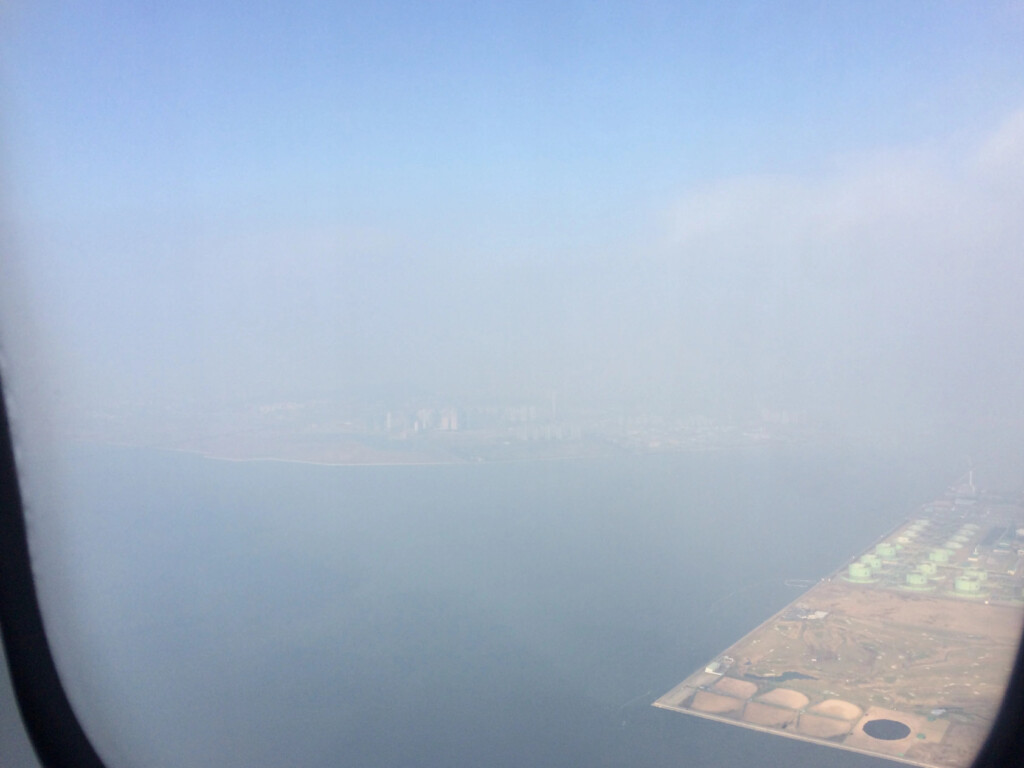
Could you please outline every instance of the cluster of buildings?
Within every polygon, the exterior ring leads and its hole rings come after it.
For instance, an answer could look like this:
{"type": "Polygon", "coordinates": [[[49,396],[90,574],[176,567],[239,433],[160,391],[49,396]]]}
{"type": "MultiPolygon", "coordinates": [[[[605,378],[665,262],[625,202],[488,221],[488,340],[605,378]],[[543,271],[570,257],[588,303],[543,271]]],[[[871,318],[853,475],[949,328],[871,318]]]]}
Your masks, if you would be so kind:
{"type": "Polygon", "coordinates": [[[445,432],[454,432],[460,429],[459,411],[455,408],[450,406],[441,408],[422,407],[412,411],[388,410],[385,417],[384,430],[390,436],[402,436],[413,433],[436,431],[445,432]]]}

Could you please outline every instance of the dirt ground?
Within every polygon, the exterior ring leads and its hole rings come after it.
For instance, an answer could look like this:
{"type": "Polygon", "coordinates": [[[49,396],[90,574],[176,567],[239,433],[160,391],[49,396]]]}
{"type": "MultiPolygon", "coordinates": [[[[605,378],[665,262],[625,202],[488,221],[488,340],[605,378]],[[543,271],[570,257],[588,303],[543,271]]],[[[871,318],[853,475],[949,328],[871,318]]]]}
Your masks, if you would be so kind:
{"type": "Polygon", "coordinates": [[[810,711],[814,713],[846,720],[855,720],[861,717],[863,713],[862,709],[853,703],[836,699],[828,699],[812,707],[810,711]]]}
{"type": "Polygon", "coordinates": [[[946,720],[932,720],[917,714],[877,707],[870,707],[864,716],[844,743],[851,746],[884,754],[907,757],[913,759],[924,745],[941,743],[949,724],[946,720]],[[907,725],[911,730],[903,739],[883,740],[873,738],[864,732],[864,724],[877,719],[891,719],[907,725]]]}
{"type": "Polygon", "coordinates": [[[955,599],[939,594],[910,593],[837,581],[821,583],[799,598],[804,616],[827,611],[827,617],[786,619],[784,611],[723,652],[736,660],[726,675],[713,680],[703,671],[686,682],[695,694],[688,705],[675,708],[723,717],[745,724],[943,768],[964,765],[977,748],[1001,698],[1021,630],[1022,612],[1016,607],[955,599]],[[909,737],[890,741],[873,738],[863,731],[864,723],[884,712],[913,729],[909,737]]]}
{"type": "Polygon", "coordinates": [[[1019,600],[1024,584],[1017,545],[1006,540],[1007,532],[1024,527],[1024,507],[1017,503],[958,504],[956,499],[945,497],[922,507],[921,522],[911,520],[889,533],[887,554],[873,583],[848,582],[844,568],[813,587],[719,656],[730,658],[723,677],[711,681],[702,669],[655,704],[778,733],[934,768],[960,768],[969,764],[991,725],[1003,695],[1024,624],[1024,609],[1019,600]],[[932,573],[933,592],[906,589],[906,577],[923,566],[932,573]],[[956,592],[956,579],[983,581],[981,595],[972,599],[956,592]],[[911,730],[890,740],[881,724],[865,727],[875,719],[894,720],[911,730]],[[933,565],[936,548],[957,550],[947,564],[933,565]]]}
{"type": "Polygon", "coordinates": [[[780,728],[791,723],[797,718],[797,714],[794,710],[771,706],[757,702],[749,702],[746,706],[743,716],[744,721],[759,725],[780,728]]]}
{"type": "Polygon", "coordinates": [[[698,691],[695,696],[691,704],[692,709],[711,714],[723,714],[741,711],[745,702],[741,700],[704,691],[698,691]]]}
{"type": "Polygon", "coordinates": [[[759,701],[778,706],[793,709],[801,709],[807,706],[809,702],[808,697],[804,694],[790,689],[776,688],[765,693],[759,697],[759,701]]]}
{"type": "Polygon", "coordinates": [[[713,686],[715,691],[722,694],[742,699],[747,699],[757,693],[759,687],[755,683],[728,677],[723,677],[713,686]]]}
{"type": "Polygon", "coordinates": [[[797,728],[800,733],[822,739],[828,739],[847,734],[851,729],[852,725],[849,721],[838,720],[833,718],[807,714],[803,714],[799,717],[797,728]]]}
{"type": "Polygon", "coordinates": [[[901,626],[983,636],[990,641],[1016,644],[1021,634],[1022,616],[1020,608],[1015,607],[952,599],[938,595],[898,592],[887,590],[867,588],[833,582],[817,586],[801,598],[801,602],[811,604],[817,610],[833,611],[856,617],[863,622],[878,621],[890,626],[901,626]]]}

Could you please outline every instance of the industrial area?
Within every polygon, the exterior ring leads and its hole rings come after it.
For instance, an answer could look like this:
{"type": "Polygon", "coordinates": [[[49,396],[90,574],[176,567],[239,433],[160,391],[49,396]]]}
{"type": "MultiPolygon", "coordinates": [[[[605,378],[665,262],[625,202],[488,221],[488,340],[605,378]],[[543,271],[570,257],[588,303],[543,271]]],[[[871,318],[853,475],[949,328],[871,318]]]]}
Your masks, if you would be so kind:
{"type": "Polygon", "coordinates": [[[977,491],[970,475],[941,498],[922,506],[915,515],[876,542],[653,703],[657,707],[930,768],[958,768],[969,765],[990,728],[1010,673],[1024,618],[1024,504],[1019,497],[977,491]]]}

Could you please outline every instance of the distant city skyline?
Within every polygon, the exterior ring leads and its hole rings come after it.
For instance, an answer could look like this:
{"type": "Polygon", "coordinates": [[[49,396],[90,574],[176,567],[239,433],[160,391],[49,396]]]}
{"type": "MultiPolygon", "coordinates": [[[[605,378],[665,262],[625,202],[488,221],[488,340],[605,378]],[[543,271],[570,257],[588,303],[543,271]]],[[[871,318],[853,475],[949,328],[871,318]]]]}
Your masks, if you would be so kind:
{"type": "Polygon", "coordinates": [[[245,403],[317,396],[360,402],[439,394],[454,401],[538,399],[558,391],[560,404],[720,416],[769,408],[798,410],[897,434],[905,427],[984,428],[1023,434],[1020,243],[1024,241],[1024,11],[1019,3],[839,4],[575,4],[285,5],[232,3],[151,8],[116,2],[99,7],[17,6],[3,37],[6,210],[19,259],[6,268],[4,339],[46,368],[56,406],[72,413],[114,402],[245,403]]]}

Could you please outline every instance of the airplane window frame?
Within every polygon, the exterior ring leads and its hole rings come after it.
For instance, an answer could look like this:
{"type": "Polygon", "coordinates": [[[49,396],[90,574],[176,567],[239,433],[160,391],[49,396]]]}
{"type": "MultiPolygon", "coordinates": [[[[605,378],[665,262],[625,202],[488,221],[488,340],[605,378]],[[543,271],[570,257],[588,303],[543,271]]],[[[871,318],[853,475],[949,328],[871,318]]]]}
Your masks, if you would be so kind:
{"type": "Polygon", "coordinates": [[[46,635],[32,571],[27,532],[3,380],[0,375],[0,630],[8,671],[24,729],[42,766],[46,768],[63,768],[73,766],[84,768],[105,768],[103,763],[85,733],[72,708],[59,677],[46,635]]]}

